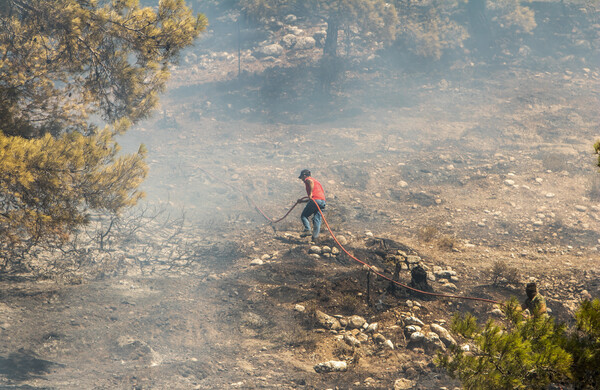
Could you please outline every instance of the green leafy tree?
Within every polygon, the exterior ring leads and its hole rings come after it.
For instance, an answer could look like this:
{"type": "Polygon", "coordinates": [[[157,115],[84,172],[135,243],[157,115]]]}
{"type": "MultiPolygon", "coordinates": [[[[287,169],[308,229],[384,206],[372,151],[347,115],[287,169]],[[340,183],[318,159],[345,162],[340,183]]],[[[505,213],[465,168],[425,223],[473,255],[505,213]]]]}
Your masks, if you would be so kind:
{"type": "Polygon", "coordinates": [[[142,194],[136,189],[146,174],[143,146],[137,154],[119,157],[114,137],[126,131],[132,124],[149,115],[169,77],[169,67],[177,60],[180,50],[189,45],[207,25],[203,15],[194,16],[183,0],[160,0],[157,7],[140,7],[137,0],[5,0],[0,3],[0,261],[0,266],[5,269],[34,245],[64,241],[74,229],[87,221],[86,211],[90,209],[115,213],[135,203],[142,194]]]}
{"type": "Polygon", "coordinates": [[[458,347],[452,348],[449,355],[440,355],[438,363],[447,369],[451,376],[459,378],[467,389],[543,389],[549,384],[563,381],[569,379],[572,356],[565,348],[565,326],[555,324],[553,319],[546,315],[537,315],[524,318],[518,302],[513,299],[502,308],[507,317],[506,325],[489,320],[483,328],[478,326],[474,316],[468,315],[463,317],[455,316],[453,323],[453,330],[465,339],[473,348],[467,352],[458,347]]]}

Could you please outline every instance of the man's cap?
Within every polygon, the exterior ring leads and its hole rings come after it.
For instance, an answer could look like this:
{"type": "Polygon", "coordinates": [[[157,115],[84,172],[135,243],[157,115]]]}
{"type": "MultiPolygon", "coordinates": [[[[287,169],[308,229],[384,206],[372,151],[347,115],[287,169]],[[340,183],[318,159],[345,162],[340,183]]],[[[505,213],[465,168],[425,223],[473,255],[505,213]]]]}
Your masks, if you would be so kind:
{"type": "Polygon", "coordinates": [[[526,291],[533,291],[531,292],[537,291],[537,287],[536,283],[528,283],[526,287],[526,291]]]}
{"type": "Polygon", "coordinates": [[[310,176],[311,174],[311,172],[307,169],[303,169],[300,173],[299,177],[298,178],[300,179],[304,177],[310,176]]]}

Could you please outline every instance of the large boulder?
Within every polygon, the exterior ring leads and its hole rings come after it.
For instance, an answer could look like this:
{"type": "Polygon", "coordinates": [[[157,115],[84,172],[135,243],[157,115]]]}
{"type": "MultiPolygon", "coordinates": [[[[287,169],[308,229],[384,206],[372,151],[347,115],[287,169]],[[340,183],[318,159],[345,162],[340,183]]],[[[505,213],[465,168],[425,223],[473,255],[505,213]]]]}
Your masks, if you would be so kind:
{"type": "Polygon", "coordinates": [[[314,366],[314,370],[318,373],[337,372],[342,372],[347,370],[347,363],[343,361],[330,361],[326,362],[320,363],[314,366]]]}
{"type": "Polygon", "coordinates": [[[280,45],[276,43],[274,44],[268,45],[260,47],[256,50],[254,54],[256,58],[267,57],[278,57],[282,55],[284,51],[284,48],[280,45]]]}
{"type": "Polygon", "coordinates": [[[366,320],[362,317],[357,315],[353,315],[348,318],[348,327],[354,329],[359,329],[363,327],[366,323],[366,320]]]}
{"type": "Polygon", "coordinates": [[[316,44],[316,42],[314,38],[304,36],[306,37],[298,37],[294,46],[294,49],[299,50],[306,50],[310,49],[315,48],[316,44]]]}
{"type": "Polygon", "coordinates": [[[296,43],[298,39],[297,35],[291,34],[287,34],[280,40],[281,45],[287,49],[291,49],[296,43]]]}
{"type": "Polygon", "coordinates": [[[340,324],[339,320],[334,317],[330,316],[325,313],[318,310],[316,310],[315,314],[315,318],[318,324],[322,327],[328,329],[334,330],[338,330],[342,328],[340,324]]]}
{"type": "Polygon", "coordinates": [[[437,324],[431,324],[430,326],[431,330],[437,334],[446,347],[448,347],[451,345],[455,345],[457,344],[455,340],[448,330],[437,324]]]}

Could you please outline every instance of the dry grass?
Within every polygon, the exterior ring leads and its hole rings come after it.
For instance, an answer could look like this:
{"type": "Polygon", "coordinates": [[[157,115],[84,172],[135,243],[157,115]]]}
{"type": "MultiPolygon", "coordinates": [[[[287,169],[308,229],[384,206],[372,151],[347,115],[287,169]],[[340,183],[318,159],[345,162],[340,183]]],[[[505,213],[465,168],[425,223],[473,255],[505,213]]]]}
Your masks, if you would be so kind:
{"type": "Polygon", "coordinates": [[[341,301],[340,306],[341,311],[348,314],[354,314],[360,311],[361,307],[362,307],[363,303],[356,295],[347,294],[342,297],[341,301]]]}
{"type": "Polygon", "coordinates": [[[312,332],[305,329],[299,325],[295,325],[288,331],[282,333],[281,337],[283,342],[288,345],[294,347],[304,347],[307,351],[311,351],[316,349],[318,342],[318,338],[315,333],[312,332]]]}
{"type": "Polygon", "coordinates": [[[567,170],[568,166],[567,162],[569,156],[564,154],[558,153],[546,153],[541,156],[542,165],[545,170],[549,170],[553,172],[561,172],[567,170]]]}
{"type": "Polygon", "coordinates": [[[492,282],[494,285],[507,284],[515,285],[520,284],[519,271],[516,267],[512,267],[508,265],[502,260],[498,260],[493,263],[491,271],[492,278],[492,282]]]}
{"type": "Polygon", "coordinates": [[[438,241],[438,247],[442,250],[448,251],[452,251],[456,246],[457,245],[456,241],[454,237],[447,235],[443,235],[438,241]]]}
{"type": "Polygon", "coordinates": [[[420,228],[418,232],[418,237],[420,241],[425,242],[431,242],[438,234],[438,230],[436,227],[432,226],[426,226],[421,228],[420,228]]]}
{"type": "Polygon", "coordinates": [[[588,196],[591,200],[597,201],[600,200],[600,173],[599,173],[590,177],[590,178],[586,186],[586,192],[588,196]]]}

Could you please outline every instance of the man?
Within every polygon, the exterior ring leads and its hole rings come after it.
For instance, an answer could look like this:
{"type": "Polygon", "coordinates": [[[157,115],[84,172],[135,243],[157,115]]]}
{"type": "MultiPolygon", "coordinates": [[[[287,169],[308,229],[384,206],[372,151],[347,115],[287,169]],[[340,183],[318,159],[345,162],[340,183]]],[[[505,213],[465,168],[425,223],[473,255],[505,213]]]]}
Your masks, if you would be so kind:
{"type": "Polygon", "coordinates": [[[304,226],[304,231],[301,235],[301,237],[306,237],[312,234],[312,240],[315,242],[319,234],[322,221],[322,217],[315,203],[316,202],[322,211],[325,207],[325,194],[322,186],[319,181],[311,177],[311,172],[306,169],[301,171],[299,178],[305,183],[305,185],[308,198],[302,198],[298,199],[299,203],[307,203],[301,215],[301,220],[304,226]],[[313,215],[312,221],[313,223],[313,229],[312,232],[308,218],[313,215]]]}
{"type": "Polygon", "coordinates": [[[538,293],[536,283],[528,283],[526,287],[526,291],[527,299],[523,302],[522,306],[523,310],[529,310],[530,314],[535,316],[544,315],[547,313],[547,309],[545,300],[543,296],[538,293]]]}

